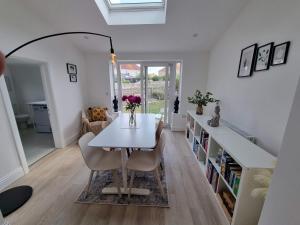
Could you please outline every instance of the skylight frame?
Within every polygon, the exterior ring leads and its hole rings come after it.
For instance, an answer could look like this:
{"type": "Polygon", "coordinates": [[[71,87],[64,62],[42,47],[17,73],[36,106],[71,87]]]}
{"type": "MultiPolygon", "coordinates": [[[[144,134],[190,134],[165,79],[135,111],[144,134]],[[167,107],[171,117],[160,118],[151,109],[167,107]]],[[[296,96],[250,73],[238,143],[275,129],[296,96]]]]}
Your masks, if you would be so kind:
{"type": "Polygon", "coordinates": [[[151,0],[148,1],[150,2],[140,3],[111,3],[111,1],[109,0],[104,0],[105,4],[106,2],[107,7],[110,11],[114,11],[131,10],[144,10],[142,11],[161,9],[162,11],[165,7],[165,0],[162,0],[162,2],[151,2],[151,0]]]}

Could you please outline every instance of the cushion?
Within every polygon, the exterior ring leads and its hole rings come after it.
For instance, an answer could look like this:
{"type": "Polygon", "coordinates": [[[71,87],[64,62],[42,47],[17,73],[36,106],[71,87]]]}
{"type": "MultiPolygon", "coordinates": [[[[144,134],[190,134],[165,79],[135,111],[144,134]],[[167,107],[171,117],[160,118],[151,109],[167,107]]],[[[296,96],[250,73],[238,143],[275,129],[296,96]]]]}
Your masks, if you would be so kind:
{"type": "Polygon", "coordinates": [[[98,107],[94,107],[90,110],[91,116],[91,120],[94,121],[105,121],[107,120],[106,116],[106,112],[107,108],[98,107]]]}

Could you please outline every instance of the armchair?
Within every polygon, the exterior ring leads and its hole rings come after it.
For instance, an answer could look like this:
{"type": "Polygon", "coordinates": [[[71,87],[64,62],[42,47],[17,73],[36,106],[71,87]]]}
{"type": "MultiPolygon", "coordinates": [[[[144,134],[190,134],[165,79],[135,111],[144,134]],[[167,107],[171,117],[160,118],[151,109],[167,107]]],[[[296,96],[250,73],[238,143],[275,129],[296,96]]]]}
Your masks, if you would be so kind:
{"type": "Polygon", "coordinates": [[[109,113],[108,114],[107,108],[95,107],[89,107],[88,110],[82,110],[82,122],[81,135],[86,134],[84,133],[92,132],[96,135],[99,133],[107,126],[112,122],[113,118],[109,113]],[[92,111],[92,110],[96,109],[100,109],[105,111],[105,116],[102,118],[93,118],[92,111]]]}

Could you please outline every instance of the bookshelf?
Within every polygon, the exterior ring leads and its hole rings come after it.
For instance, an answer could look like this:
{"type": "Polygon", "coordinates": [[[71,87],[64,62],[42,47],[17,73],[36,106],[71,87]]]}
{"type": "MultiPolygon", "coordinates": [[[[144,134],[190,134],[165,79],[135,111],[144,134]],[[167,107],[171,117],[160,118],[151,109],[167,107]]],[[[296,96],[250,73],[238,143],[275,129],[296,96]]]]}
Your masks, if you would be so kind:
{"type": "Polygon", "coordinates": [[[187,143],[194,154],[196,160],[198,161],[200,170],[206,175],[210,189],[214,194],[219,205],[230,225],[253,225],[258,223],[264,200],[251,197],[251,191],[257,186],[252,177],[263,170],[273,170],[276,162],[276,158],[234,131],[222,124],[216,128],[211,127],[207,125],[207,121],[211,117],[203,115],[199,116],[193,111],[188,111],[186,119],[185,135],[187,143]]]}

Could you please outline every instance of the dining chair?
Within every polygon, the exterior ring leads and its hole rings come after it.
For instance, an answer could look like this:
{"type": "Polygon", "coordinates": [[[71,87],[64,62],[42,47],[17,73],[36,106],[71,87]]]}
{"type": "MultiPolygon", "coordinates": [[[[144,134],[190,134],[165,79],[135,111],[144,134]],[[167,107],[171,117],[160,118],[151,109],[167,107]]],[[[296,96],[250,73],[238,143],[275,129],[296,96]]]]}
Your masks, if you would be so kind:
{"type": "Polygon", "coordinates": [[[113,170],[113,178],[117,184],[117,187],[119,196],[121,196],[120,181],[118,174],[118,169],[120,169],[122,165],[121,156],[121,152],[119,151],[105,151],[103,148],[93,147],[88,146],[88,144],[95,136],[92,132],[88,132],[79,139],[79,144],[82,155],[86,165],[91,171],[90,173],[89,180],[86,193],[85,196],[86,197],[90,190],[90,186],[95,172],[111,170],[113,170]]]}
{"type": "Polygon", "coordinates": [[[133,151],[130,156],[127,162],[126,167],[130,172],[131,170],[131,175],[129,187],[128,196],[130,199],[131,191],[135,174],[135,171],[148,172],[153,172],[159,185],[160,191],[163,197],[165,197],[163,187],[161,182],[159,168],[161,161],[162,156],[162,152],[165,146],[165,136],[163,132],[159,139],[158,143],[153,151],[133,151]]]}
{"type": "Polygon", "coordinates": [[[160,137],[164,127],[164,122],[162,120],[162,118],[161,118],[158,123],[156,131],[156,143],[158,143],[160,137]]]}

